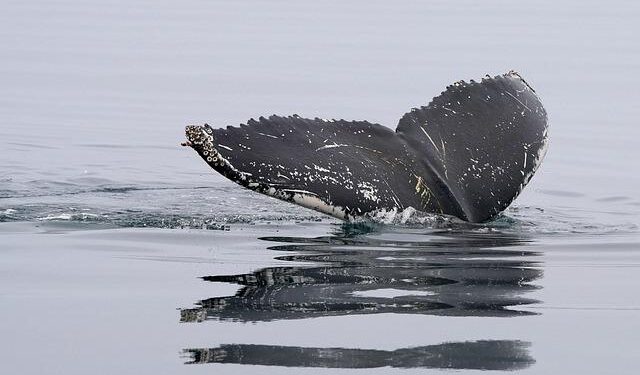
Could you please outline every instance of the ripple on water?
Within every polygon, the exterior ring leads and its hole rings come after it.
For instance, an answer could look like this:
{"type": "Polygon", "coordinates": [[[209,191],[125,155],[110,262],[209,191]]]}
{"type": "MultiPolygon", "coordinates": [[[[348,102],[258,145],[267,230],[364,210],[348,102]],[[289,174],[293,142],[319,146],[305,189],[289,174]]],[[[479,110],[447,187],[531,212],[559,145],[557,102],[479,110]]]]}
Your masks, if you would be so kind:
{"type": "MultiPolygon", "coordinates": [[[[323,317],[377,316],[385,313],[380,319],[396,314],[417,316],[513,318],[538,315],[524,307],[540,302],[527,296],[540,288],[536,283],[543,275],[535,248],[523,246],[530,240],[527,236],[512,234],[480,234],[462,231],[430,230],[407,228],[361,222],[334,226],[333,234],[317,237],[261,237],[277,255],[276,259],[291,263],[238,274],[214,274],[202,277],[205,283],[238,285],[240,289],[232,295],[215,296],[196,301],[195,306],[181,309],[180,321],[184,323],[203,324],[219,321],[233,323],[291,321],[323,317]]],[[[380,367],[512,370],[527,368],[535,362],[529,351],[530,342],[517,340],[469,340],[399,348],[391,350],[351,348],[224,343],[216,347],[183,349],[189,364],[224,363],[292,367],[352,368],[376,368],[380,367]]]]}
{"type": "MultiPolygon", "coordinates": [[[[15,221],[65,221],[128,227],[222,229],[234,224],[276,221],[336,221],[325,215],[241,189],[230,183],[212,187],[202,186],[166,186],[162,184],[117,184],[102,178],[80,177],[66,181],[32,180],[20,183],[13,180],[7,182],[9,188],[0,191],[0,222],[15,221]]],[[[623,233],[636,232],[638,228],[634,221],[637,215],[629,210],[628,197],[612,196],[599,199],[600,207],[587,210],[581,207],[561,206],[546,208],[515,204],[491,222],[479,224],[467,223],[455,218],[416,211],[411,208],[400,211],[381,211],[373,214],[365,220],[376,224],[424,228],[460,229],[479,232],[502,231],[543,235],[623,233]]],[[[567,197],[577,197],[581,195],[563,193],[567,197]]]]}

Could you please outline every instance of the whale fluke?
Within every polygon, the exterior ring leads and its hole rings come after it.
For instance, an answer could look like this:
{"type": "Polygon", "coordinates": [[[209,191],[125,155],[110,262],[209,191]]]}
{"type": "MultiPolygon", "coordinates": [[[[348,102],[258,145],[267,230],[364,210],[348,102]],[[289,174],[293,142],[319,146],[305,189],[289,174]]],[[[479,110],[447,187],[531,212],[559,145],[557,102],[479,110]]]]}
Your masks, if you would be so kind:
{"type": "Polygon", "coordinates": [[[517,196],[533,175],[545,154],[547,142],[547,114],[534,91],[515,71],[478,82],[458,82],[450,86],[426,106],[413,109],[402,117],[395,132],[384,126],[363,121],[307,119],[295,115],[287,117],[273,116],[248,121],[246,125],[217,130],[207,125],[186,127],[187,143],[215,170],[246,188],[347,220],[381,211],[400,211],[410,207],[420,211],[451,215],[473,223],[489,220],[505,209],[517,196]]]}

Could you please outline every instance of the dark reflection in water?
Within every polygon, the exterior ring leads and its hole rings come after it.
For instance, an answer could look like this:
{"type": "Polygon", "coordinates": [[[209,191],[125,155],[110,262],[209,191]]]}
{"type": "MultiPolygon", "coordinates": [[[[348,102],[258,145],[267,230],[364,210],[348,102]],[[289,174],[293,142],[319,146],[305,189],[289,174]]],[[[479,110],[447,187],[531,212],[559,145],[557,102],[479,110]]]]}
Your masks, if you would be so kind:
{"type": "MultiPolygon", "coordinates": [[[[531,282],[541,277],[542,273],[534,259],[538,254],[524,246],[529,240],[517,235],[493,231],[481,232],[470,230],[419,231],[415,229],[379,229],[374,226],[341,226],[335,235],[315,238],[271,237],[261,239],[280,243],[268,249],[293,253],[277,259],[298,262],[312,262],[318,266],[267,267],[248,274],[232,275],[213,275],[202,278],[209,282],[234,283],[243,286],[234,296],[216,297],[200,301],[197,308],[181,310],[181,322],[202,322],[206,320],[228,320],[242,322],[257,322],[361,314],[396,313],[448,316],[511,317],[534,314],[517,308],[538,301],[525,297],[526,293],[537,288],[531,282]]],[[[535,361],[527,353],[528,343],[520,341],[485,341],[449,343],[391,351],[335,348],[312,348],[254,345],[227,345],[206,349],[186,349],[193,363],[219,362],[286,366],[359,368],[387,366],[486,369],[516,369],[526,367],[535,361]]]]}
{"type": "Polygon", "coordinates": [[[291,367],[357,368],[393,367],[398,368],[412,368],[416,367],[460,369],[497,370],[513,370],[526,368],[535,362],[527,352],[529,344],[519,341],[505,341],[496,340],[470,342],[452,343],[400,349],[392,351],[378,350],[331,348],[305,348],[286,346],[256,345],[225,345],[209,349],[190,349],[186,350],[193,360],[188,364],[215,363],[226,363],[291,367]]]}

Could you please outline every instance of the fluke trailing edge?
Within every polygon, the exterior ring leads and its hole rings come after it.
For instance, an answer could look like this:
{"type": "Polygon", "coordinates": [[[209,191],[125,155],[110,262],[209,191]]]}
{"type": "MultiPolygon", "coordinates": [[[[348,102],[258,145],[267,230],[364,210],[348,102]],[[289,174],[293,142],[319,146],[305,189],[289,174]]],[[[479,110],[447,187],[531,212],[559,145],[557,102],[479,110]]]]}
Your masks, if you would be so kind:
{"type": "Polygon", "coordinates": [[[231,180],[249,189],[347,220],[370,215],[380,211],[400,211],[410,207],[420,211],[451,215],[473,223],[489,220],[505,209],[520,193],[542,161],[547,147],[547,114],[534,90],[515,71],[478,82],[456,82],[425,106],[413,109],[401,118],[395,132],[384,126],[363,121],[308,119],[297,116],[260,118],[239,126],[216,130],[208,125],[186,127],[187,142],[211,167],[231,180]]]}

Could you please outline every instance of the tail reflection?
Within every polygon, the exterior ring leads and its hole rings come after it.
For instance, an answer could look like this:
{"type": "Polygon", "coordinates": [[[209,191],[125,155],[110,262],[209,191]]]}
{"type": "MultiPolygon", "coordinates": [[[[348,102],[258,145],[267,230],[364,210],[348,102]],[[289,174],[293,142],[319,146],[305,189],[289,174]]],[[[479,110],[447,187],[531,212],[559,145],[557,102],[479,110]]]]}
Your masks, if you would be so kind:
{"type": "MultiPolygon", "coordinates": [[[[290,253],[276,259],[309,264],[308,266],[270,267],[245,274],[204,276],[204,281],[239,284],[243,287],[233,296],[209,298],[198,302],[196,308],[181,310],[181,322],[202,322],[206,320],[225,320],[241,322],[257,322],[361,314],[395,313],[449,316],[511,317],[534,314],[517,308],[537,301],[524,296],[537,287],[531,283],[543,275],[535,259],[538,254],[524,246],[528,241],[518,236],[489,232],[459,231],[432,231],[428,233],[400,229],[373,231],[367,226],[343,226],[335,235],[315,238],[271,237],[261,239],[276,243],[268,249],[290,253]]],[[[442,343],[435,345],[387,350],[348,348],[322,348],[272,345],[227,344],[216,347],[184,350],[190,359],[189,363],[225,363],[295,367],[351,368],[375,368],[379,367],[499,370],[514,370],[526,368],[536,361],[528,353],[529,342],[516,340],[485,340],[477,341],[442,343]]]]}
{"type": "Polygon", "coordinates": [[[527,352],[528,343],[517,341],[492,340],[494,341],[485,341],[450,343],[411,348],[405,348],[391,351],[379,350],[333,348],[313,348],[261,345],[223,345],[219,347],[206,349],[188,349],[184,351],[192,358],[189,364],[216,363],[294,367],[351,368],[376,368],[380,367],[411,368],[421,367],[426,368],[492,370],[514,370],[526,368],[535,362],[527,352]]]}
{"type": "Polygon", "coordinates": [[[268,267],[248,274],[232,275],[215,275],[203,277],[205,281],[233,283],[244,286],[233,296],[211,298],[200,301],[197,308],[181,310],[181,322],[198,322],[209,319],[252,322],[359,314],[390,313],[443,315],[450,316],[484,316],[505,317],[534,314],[515,307],[537,302],[523,295],[537,287],[529,284],[542,276],[542,272],[530,258],[538,254],[521,246],[527,239],[503,234],[434,232],[428,235],[402,232],[399,240],[382,233],[367,234],[365,230],[345,226],[338,235],[316,238],[270,237],[261,240],[285,243],[269,247],[269,249],[294,253],[277,259],[299,262],[312,262],[323,266],[268,267]]]}

